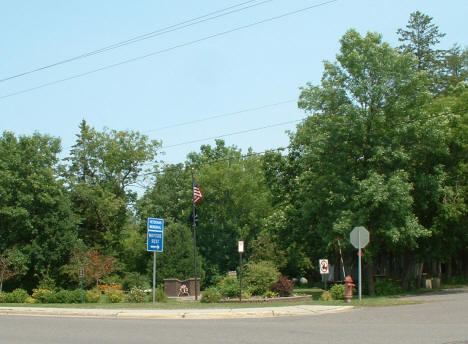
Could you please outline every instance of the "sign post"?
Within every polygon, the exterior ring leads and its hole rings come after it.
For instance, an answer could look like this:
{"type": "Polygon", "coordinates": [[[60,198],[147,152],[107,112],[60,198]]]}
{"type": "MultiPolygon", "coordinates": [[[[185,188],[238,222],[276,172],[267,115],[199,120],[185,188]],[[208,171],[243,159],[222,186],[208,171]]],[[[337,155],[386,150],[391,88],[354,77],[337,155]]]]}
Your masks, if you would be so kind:
{"type": "Polygon", "coordinates": [[[153,262],[153,303],[155,302],[156,298],[156,252],[163,252],[163,243],[164,223],[163,219],[152,218],[148,218],[147,225],[147,251],[152,251],[154,255],[153,262]]]}
{"type": "Polygon", "coordinates": [[[81,296],[81,303],[84,303],[84,285],[83,281],[84,275],[84,269],[82,268],[80,268],[78,272],[79,278],[80,278],[81,296]]]}
{"type": "Polygon", "coordinates": [[[320,273],[322,276],[322,277],[324,284],[324,290],[327,290],[327,279],[329,272],[329,266],[328,259],[320,259],[319,261],[319,265],[320,273]]]}
{"type": "Polygon", "coordinates": [[[350,234],[350,241],[353,246],[358,249],[358,281],[359,299],[361,302],[362,296],[362,279],[361,258],[362,254],[361,249],[367,246],[369,242],[369,233],[366,228],[361,226],[357,227],[354,227],[350,234]]]}
{"type": "Polygon", "coordinates": [[[244,251],[244,240],[239,240],[238,243],[238,250],[240,257],[240,291],[239,298],[241,302],[242,300],[242,255],[244,251]]]}

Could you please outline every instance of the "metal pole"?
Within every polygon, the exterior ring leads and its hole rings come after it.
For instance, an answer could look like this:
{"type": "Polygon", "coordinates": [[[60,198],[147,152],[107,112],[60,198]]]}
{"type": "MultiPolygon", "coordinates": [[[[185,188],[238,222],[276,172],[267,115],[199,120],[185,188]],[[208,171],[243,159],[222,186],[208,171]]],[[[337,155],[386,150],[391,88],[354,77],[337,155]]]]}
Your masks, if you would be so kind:
{"type": "Polygon", "coordinates": [[[81,286],[81,303],[84,303],[84,290],[83,281],[83,277],[81,277],[80,280],[81,284],[80,282],[81,286]]]}
{"type": "Polygon", "coordinates": [[[156,251],[154,251],[153,268],[153,303],[155,303],[156,299],[156,251]]]}
{"type": "Polygon", "coordinates": [[[240,254],[240,293],[240,297],[239,298],[241,302],[242,300],[242,252],[238,253],[240,254]]]}
{"type": "Polygon", "coordinates": [[[359,285],[359,301],[361,301],[362,295],[362,282],[361,259],[361,247],[360,234],[361,230],[359,227],[358,232],[358,263],[359,285]]]}
{"type": "MultiPolygon", "coordinates": [[[[198,300],[197,281],[198,276],[197,271],[197,260],[196,239],[196,230],[195,207],[195,203],[193,197],[192,198],[192,222],[193,226],[194,246],[194,268],[195,284],[194,282],[195,290],[195,298],[196,302],[198,300]]],[[[193,191],[194,178],[193,171],[193,166],[192,168],[192,193],[193,191]]]]}

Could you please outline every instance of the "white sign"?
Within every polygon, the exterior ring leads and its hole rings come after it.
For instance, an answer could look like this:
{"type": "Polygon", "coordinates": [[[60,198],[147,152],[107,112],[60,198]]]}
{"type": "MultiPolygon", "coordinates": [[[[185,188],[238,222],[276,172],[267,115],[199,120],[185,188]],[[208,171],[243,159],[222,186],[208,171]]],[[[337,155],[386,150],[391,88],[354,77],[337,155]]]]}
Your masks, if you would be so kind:
{"type": "Polygon", "coordinates": [[[354,227],[350,234],[350,241],[352,245],[356,248],[364,248],[369,242],[369,233],[366,228],[362,227],[354,227]]]}
{"type": "Polygon", "coordinates": [[[320,274],[329,274],[329,266],[328,259],[320,259],[319,262],[320,274]]]}
{"type": "Polygon", "coordinates": [[[239,253],[243,253],[244,251],[244,242],[243,240],[239,240],[238,243],[238,251],[239,253]]]}

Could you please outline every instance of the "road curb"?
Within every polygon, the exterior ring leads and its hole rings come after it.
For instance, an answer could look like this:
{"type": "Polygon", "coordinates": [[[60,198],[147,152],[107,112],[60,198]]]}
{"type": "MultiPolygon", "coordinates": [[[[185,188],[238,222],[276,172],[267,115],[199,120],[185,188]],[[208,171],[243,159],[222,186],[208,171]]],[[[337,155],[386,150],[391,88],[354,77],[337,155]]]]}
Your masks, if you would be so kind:
{"type": "Polygon", "coordinates": [[[354,306],[322,306],[300,305],[298,306],[272,307],[258,308],[211,309],[195,309],[173,310],[118,310],[96,309],[72,309],[50,308],[39,308],[33,307],[29,308],[17,307],[0,307],[0,315],[44,316],[59,317],[83,317],[106,318],[129,319],[229,319],[252,318],[265,318],[291,316],[306,316],[340,312],[345,311],[352,310],[354,306]]]}

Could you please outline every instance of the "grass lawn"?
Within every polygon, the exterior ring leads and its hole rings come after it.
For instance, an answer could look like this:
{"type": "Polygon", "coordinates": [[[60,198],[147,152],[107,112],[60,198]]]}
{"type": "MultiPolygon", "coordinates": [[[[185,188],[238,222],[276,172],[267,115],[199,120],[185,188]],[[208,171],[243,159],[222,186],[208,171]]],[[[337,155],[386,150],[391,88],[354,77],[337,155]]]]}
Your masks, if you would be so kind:
{"type": "Polygon", "coordinates": [[[398,297],[365,297],[359,302],[355,296],[349,304],[342,300],[324,301],[320,301],[319,298],[323,290],[318,288],[301,288],[293,291],[295,294],[312,295],[315,300],[307,301],[285,301],[280,299],[267,302],[253,302],[211,303],[180,301],[173,299],[169,299],[167,303],[154,303],[150,302],[138,303],[96,303],[74,304],[0,304],[0,307],[36,307],[59,308],[75,308],[98,309],[214,309],[253,308],[290,306],[301,305],[319,305],[342,306],[348,305],[361,307],[392,306],[421,303],[423,301],[415,300],[402,299],[398,297]]]}
{"type": "Polygon", "coordinates": [[[384,306],[391,306],[413,304],[420,303],[423,301],[413,300],[406,300],[395,298],[376,297],[372,298],[365,298],[361,301],[354,299],[350,304],[340,300],[328,301],[285,301],[259,302],[225,303],[216,303],[182,302],[171,300],[166,303],[96,303],[74,304],[0,304],[0,307],[36,307],[59,308],[72,308],[95,309],[220,309],[276,307],[302,305],[308,305],[353,306],[367,307],[384,306]]]}
{"type": "MultiPolygon", "coordinates": [[[[96,303],[74,304],[12,304],[0,303],[0,307],[37,307],[60,308],[75,308],[98,309],[217,309],[250,308],[275,307],[302,305],[319,305],[342,306],[348,305],[360,307],[379,307],[404,305],[422,303],[422,300],[404,298],[407,296],[413,296],[422,295],[433,292],[440,292],[442,289],[421,289],[415,290],[399,295],[383,297],[372,297],[364,296],[360,302],[355,294],[350,304],[342,300],[322,301],[319,300],[323,290],[319,288],[295,288],[293,292],[296,295],[312,295],[314,300],[306,301],[287,301],[279,299],[266,302],[250,302],[210,303],[205,303],[190,301],[181,301],[174,299],[169,299],[167,303],[154,303],[150,302],[138,303],[96,303]]],[[[444,285],[443,289],[457,288],[467,288],[467,285],[454,285],[448,286],[444,285]]]]}

